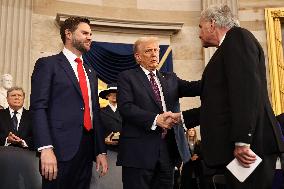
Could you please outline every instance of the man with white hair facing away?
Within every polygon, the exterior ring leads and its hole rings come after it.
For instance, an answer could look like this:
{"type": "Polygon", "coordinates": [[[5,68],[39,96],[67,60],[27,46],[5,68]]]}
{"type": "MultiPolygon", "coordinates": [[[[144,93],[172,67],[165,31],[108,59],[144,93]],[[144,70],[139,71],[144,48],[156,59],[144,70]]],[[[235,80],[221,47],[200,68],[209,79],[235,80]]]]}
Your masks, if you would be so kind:
{"type": "MultiPolygon", "coordinates": [[[[284,146],[280,128],[278,127],[269,101],[267,87],[265,61],[264,54],[261,46],[253,34],[244,28],[238,27],[238,23],[227,5],[213,6],[201,12],[200,25],[200,37],[203,47],[216,47],[218,48],[207,65],[202,76],[201,85],[201,92],[200,125],[202,141],[202,151],[204,160],[207,164],[224,172],[228,188],[233,189],[265,189],[272,188],[272,184],[277,154],[284,151],[284,146]],[[240,182],[226,169],[226,165],[236,158],[241,166],[249,168],[256,160],[256,154],[261,157],[262,161],[254,171],[244,182],[240,182]]],[[[185,125],[190,120],[184,111],[183,116],[185,120],[185,125]]]]}

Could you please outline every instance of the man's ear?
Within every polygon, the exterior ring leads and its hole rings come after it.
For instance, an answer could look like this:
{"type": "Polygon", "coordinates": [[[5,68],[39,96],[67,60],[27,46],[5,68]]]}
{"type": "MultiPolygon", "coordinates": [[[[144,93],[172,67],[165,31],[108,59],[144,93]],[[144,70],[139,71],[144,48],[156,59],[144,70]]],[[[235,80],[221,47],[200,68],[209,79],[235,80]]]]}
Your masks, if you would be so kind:
{"type": "Polygon", "coordinates": [[[136,54],[134,55],[136,59],[136,60],[140,62],[141,60],[141,58],[139,54],[138,53],[134,53],[136,54]]]}
{"type": "Polygon", "coordinates": [[[212,19],[210,25],[210,32],[213,33],[213,31],[214,31],[216,26],[215,23],[216,21],[212,19]]]}
{"type": "Polygon", "coordinates": [[[70,40],[72,36],[72,32],[68,29],[66,29],[65,32],[66,39],[69,39],[70,40]]]}

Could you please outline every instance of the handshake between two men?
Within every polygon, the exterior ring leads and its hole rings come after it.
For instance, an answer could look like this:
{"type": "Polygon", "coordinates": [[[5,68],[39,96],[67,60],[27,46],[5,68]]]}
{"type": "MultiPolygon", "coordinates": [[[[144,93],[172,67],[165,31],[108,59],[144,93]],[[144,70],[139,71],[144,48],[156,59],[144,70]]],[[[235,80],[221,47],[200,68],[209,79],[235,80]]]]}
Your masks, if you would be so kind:
{"type": "Polygon", "coordinates": [[[157,116],[156,125],[162,128],[166,129],[170,129],[175,125],[181,122],[181,114],[180,112],[176,113],[174,113],[170,111],[166,112],[162,113],[164,114],[160,114],[157,116]]]}

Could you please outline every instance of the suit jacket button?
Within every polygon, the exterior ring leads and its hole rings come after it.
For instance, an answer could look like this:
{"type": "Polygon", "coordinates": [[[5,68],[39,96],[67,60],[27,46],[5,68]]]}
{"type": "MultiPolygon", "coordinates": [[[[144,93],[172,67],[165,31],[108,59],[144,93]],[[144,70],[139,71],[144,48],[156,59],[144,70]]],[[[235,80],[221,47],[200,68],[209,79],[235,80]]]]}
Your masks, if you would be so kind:
{"type": "Polygon", "coordinates": [[[82,107],[81,110],[84,111],[84,107],[82,107]]]}

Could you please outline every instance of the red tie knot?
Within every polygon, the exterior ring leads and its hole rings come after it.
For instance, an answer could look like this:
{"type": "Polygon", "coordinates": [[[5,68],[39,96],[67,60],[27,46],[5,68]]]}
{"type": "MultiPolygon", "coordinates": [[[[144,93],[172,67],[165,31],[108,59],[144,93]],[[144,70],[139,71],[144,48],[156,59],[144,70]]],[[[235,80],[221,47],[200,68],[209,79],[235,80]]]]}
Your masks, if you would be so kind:
{"type": "Polygon", "coordinates": [[[77,62],[78,64],[83,62],[82,61],[80,58],[76,58],[75,61],[76,62],[77,62]]]}

